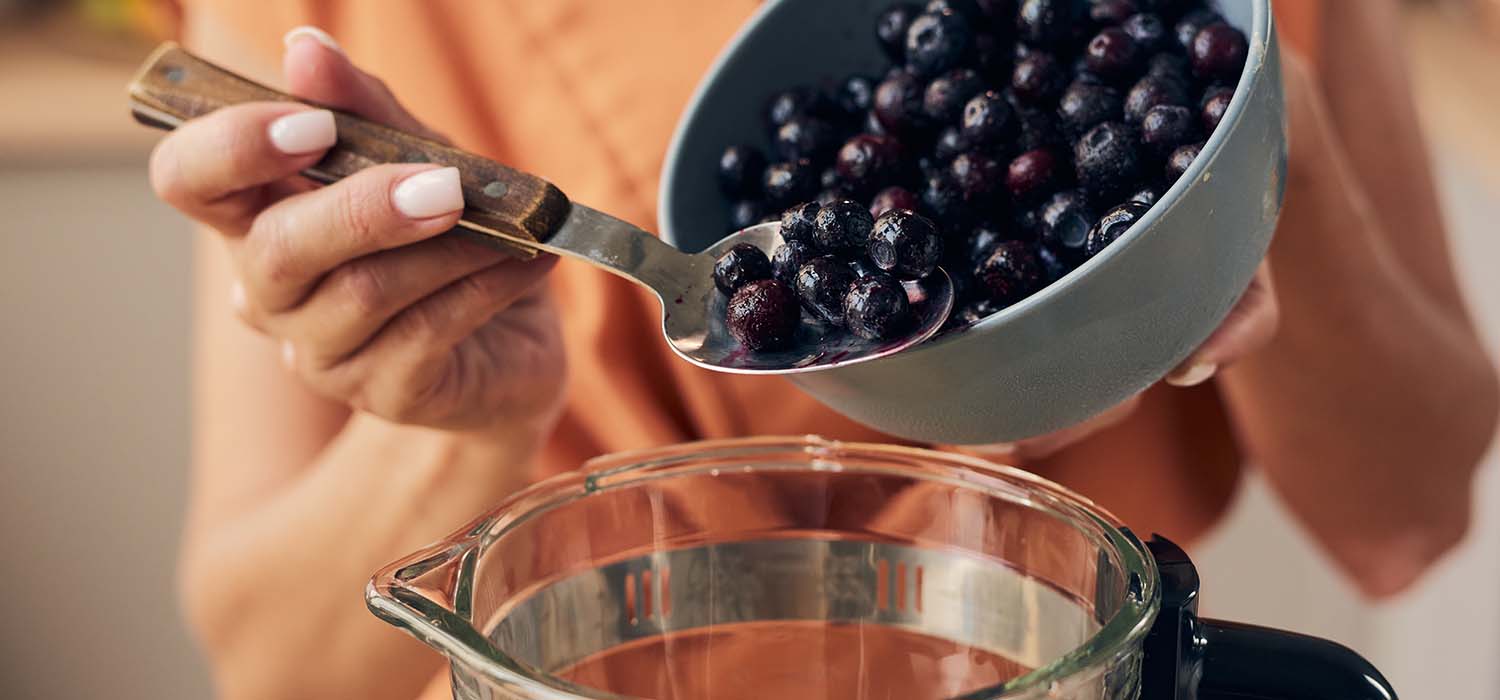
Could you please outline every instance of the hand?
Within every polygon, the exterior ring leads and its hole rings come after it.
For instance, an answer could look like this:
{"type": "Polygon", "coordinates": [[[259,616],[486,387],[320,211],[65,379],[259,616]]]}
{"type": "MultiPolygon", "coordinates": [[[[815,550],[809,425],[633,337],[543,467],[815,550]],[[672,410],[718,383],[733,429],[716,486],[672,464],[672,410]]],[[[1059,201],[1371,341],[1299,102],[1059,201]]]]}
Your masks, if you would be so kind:
{"type": "MultiPolygon", "coordinates": [[[[552,415],[560,405],[564,366],[559,324],[542,280],[556,258],[520,261],[484,246],[441,234],[455,226],[464,204],[456,170],[428,164],[391,164],[372,167],[320,189],[297,174],[318,161],[337,138],[330,112],[299,104],[257,103],[228,107],[184,124],[160,143],[151,159],[151,181],[161,199],[219,232],[240,280],[230,292],[237,312],[251,327],[280,342],[285,364],[319,394],[392,421],[451,429],[484,429],[552,415]]],[[[311,29],[290,33],[283,67],[291,94],[439,140],[404,109],[379,80],[355,68],[329,37],[311,29]]]]}

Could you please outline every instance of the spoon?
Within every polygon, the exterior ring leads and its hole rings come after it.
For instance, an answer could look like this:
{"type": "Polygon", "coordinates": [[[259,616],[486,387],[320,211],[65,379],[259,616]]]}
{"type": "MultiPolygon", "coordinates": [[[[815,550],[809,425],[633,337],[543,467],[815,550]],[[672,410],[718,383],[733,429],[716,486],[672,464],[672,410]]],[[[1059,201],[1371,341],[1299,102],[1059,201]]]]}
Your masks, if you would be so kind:
{"type": "MultiPolygon", "coordinates": [[[[725,320],[726,297],[713,284],[714,261],[736,243],[750,243],[770,256],[781,242],[777,223],[763,224],[732,234],[696,254],[686,253],[631,224],[574,202],[547,181],[468,153],[334,110],[338,141],[323,159],[303,174],[326,185],[375,164],[390,162],[434,162],[458,167],[466,208],[455,232],[504,247],[521,257],[532,258],[540,251],[579,259],[652,289],[663,305],[663,333],[674,351],[689,362],[715,371],[761,374],[789,374],[841,367],[890,355],[927,340],[941,328],[954,303],[952,282],[943,271],[906,286],[916,321],[906,336],[880,341],[864,339],[846,331],[804,321],[788,350],[751,352],[730,335],[725,320]]],[[[298,101],[292,97],[253,82],[206,61],[168,41],[147,58],[128,88],[133,116],[145,125],[168,129],[227,105],[253,101],[298,101]]]]}

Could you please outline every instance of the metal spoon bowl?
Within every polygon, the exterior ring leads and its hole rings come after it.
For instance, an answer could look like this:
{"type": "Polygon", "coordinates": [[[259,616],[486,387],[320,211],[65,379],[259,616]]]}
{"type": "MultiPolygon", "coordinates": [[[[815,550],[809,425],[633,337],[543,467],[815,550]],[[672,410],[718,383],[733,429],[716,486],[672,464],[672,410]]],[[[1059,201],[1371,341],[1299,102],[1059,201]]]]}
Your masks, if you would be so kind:
{"type": "MultiPolygon", "coordinates": [[[[664,298],[664,332],[675,351],[686,360],[707,368],[727,372],[788,374],[823,370],[881,358],[921,343],[941,329],[954,304],[954,293],[950,279],[944,271],[939,270],[925,279],[904,284],[917,322],[907,336],[887,341],[867,340],[845,330],[810,320],[807,314],[790,350],[749,352],[730,335],[725,324],[727,297],[715,289],[710,278],[701,332],[674,336],[673,316],[679,304],[664,298]]],[[[737,244],[750,243],[770,255],[782,241],[777,223],[765,223],[737,232],[708,247],[704,253],[711,261],[737,244]]],[[[682,328],[699,324],[687,321],[682,328]]]]}

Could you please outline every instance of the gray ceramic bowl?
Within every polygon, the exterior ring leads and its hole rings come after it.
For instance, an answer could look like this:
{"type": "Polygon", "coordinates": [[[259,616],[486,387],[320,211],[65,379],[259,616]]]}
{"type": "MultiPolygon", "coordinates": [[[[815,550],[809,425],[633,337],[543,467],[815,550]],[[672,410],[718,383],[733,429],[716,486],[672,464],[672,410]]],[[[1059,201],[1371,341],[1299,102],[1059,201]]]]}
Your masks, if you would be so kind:
{"type": "MultiPolygon", "coordinates": [[[[1250,57],[1228,113],[1190,170],[1139,223],[1102,253],[1037,294],[967,329],[890,357],[858,365],[789,377],[802,389],[846,416],[896,436],[939,443],[976,444],[1009,441],[1054,431],[1094,416],[1159,381],[1215,330],[1246,287],[1268,247],[1278,217],[1285,183],[1286,151],[1279,55],[1269,0],[1219,0],[1218,9],[1250,37],[1250,57]]],[[[723,235],[727,205],[713,175],[719,152],[733,142],[768,145],[761,122],[764,100],[778,90],[857,72],[879,75],[885,62],[873,37],[874,18],[893,0],[779,0],[767,3],[725,51],[700,86],[678,128],[665,164],[660,206],[662,236],[683,249],[697,252],[723,235]]]]}

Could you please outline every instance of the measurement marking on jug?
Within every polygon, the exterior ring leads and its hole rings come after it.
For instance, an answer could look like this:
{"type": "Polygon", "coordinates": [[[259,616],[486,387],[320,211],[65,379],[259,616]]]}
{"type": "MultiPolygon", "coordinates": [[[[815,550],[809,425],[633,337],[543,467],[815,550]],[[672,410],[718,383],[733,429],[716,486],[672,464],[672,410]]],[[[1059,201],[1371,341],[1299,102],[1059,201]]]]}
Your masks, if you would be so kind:
{"type": "Polygon", "coordinates": [[[633,625],[638,624],[639,621],[636,610],[637,595],[635,581],[635,577],[633,573],[627,573],[624,579],[624,600],[625,610],[629,624],[633,625]]]}
{"type": "Polygon", "coordinates": [[[661,611],[663,619],[670,615],[672,610],[672,603],[670,583],[671,579],[671,569],[668,567],[663,567],[660,571],[660,576],[661,580],[660,584],[662,600],[661,611]]]}
{"type": "Polygon", "coordinates": [[[907,565],[903,562],[896,564],[895,601],[895,609],[904,611],[906,608],[906,600],[907,582],[906,578],[907,570],[907,565]]]}
{"type": "Polygon", "coordinates": [[[923,610],[923,566],[918,564],[915,568],[915,575],[914,608],[916,612],[921,613],[923,610]]]}
{"type": "Polygon", "coordinates": [[[650,619],[653,615],[652,571],[649,568],[641,573],[641,606],[642,610],[641,617],[645,619],[650,619]]]}

